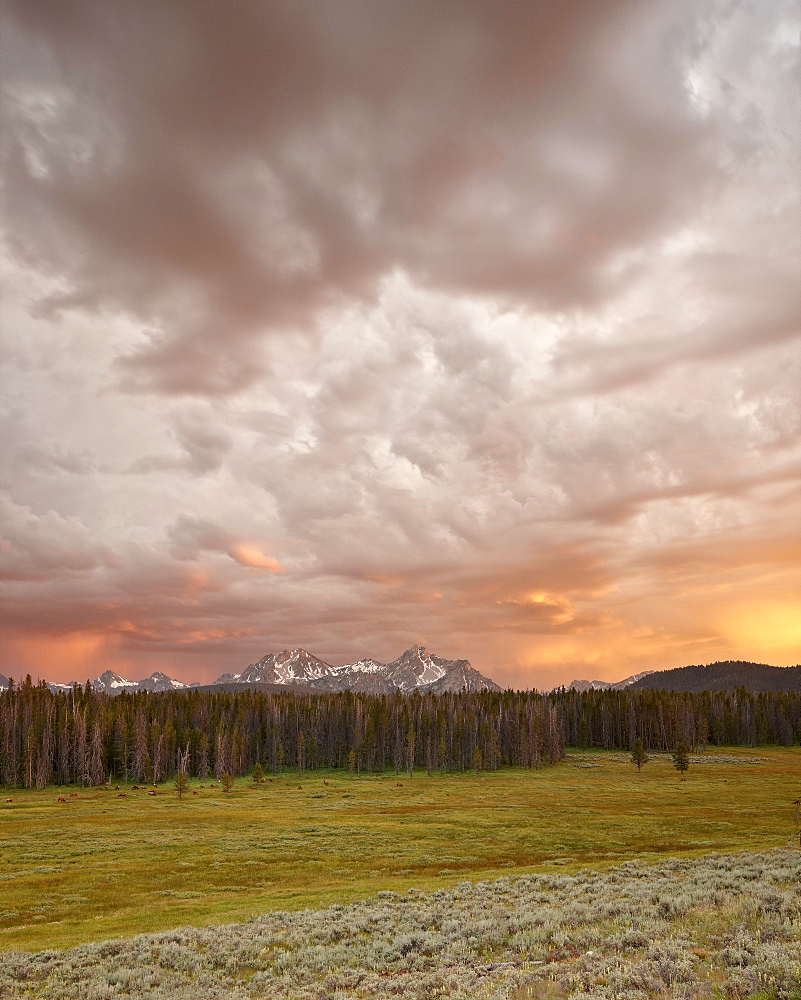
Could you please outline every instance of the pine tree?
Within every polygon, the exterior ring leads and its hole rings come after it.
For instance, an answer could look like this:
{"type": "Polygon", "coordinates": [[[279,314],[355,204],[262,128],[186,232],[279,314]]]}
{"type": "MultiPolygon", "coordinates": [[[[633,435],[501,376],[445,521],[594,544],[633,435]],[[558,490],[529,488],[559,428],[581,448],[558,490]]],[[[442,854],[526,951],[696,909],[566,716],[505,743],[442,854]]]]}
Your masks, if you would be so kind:
{"type": "Polygon", "coordinates": [[[175,775],[174,784],[178,794],[180,800],[183,794],[187,791],[189,784],[187,776],[184,771],[179,770],[175,775]]]}
{"type": "Polygon", "coordinates": [[[675,748],[672,754],[673,766],[682,776],[689,769],[689,751],[685,743],[678,743],[675,748]]]}
{"type": "Polygon", "coordinates": [[[261,764],[258,761],[254,766],[253,770],[252,775],[254,782],[264,782],[264,772],[261,764]]]}
{"type": "Polygon", "coordinates": [[[649,761],[649,756],[647,753],[643,740],[639,738],[635,740],[631,755],[632,762],[637,766],[638,772],[641,771],[642,766],[649,761]]]}
{"type": "Polygon", "coordinates": [[[230,791],[233,786],[234,782],[233,778],[229,772],[224,772],[220,779],[223,789],[226,794],[230,791]]]}

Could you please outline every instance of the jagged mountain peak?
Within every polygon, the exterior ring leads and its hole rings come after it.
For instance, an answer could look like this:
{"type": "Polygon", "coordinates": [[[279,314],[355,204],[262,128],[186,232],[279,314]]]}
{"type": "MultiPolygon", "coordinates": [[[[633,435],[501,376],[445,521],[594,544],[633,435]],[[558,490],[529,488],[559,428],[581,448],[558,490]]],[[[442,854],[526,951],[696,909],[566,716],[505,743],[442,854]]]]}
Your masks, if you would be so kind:
{"type": "Polygon", "coordinates": [[[160,691],[177,690],[183,689],[188,686],[184,683],[176,680],[172,678],[160,671],[155,671],[151,676],[139,682],[138,686],[140,690],[160,691]]]}
{"type": "Polygon", "coordinates": [[[106,691],[108,693],[116,693],[121,690],[131,690],[137,688],[138,682],[128,680],[124,678],[111,669],[107,669],[97,678],[91,682],[91,686],[96,690],[106,691]]]}
{"type": "Polygon", "coordinates": [[[334,667],[300,647],[267,654],[255,663],[250,665],[238,675],[224,675],[214,683],[235,683],[239,684],[268,683],[276,684],[303,683],[316,679],[334,675],[334,667]]]}
{"type": "Polygon", "coordinates": [[[473,669],[468,660],[449,660],[431,653],[422,644],[415,644],[390,663],[385,663],[369,658],[335,667],[302,649],[286,650],[266,655],[237,675],[227,674],[217,679],[216,684],[290,684],[330,691],[352,690],[378,694],[419,690],[436,690],[439,694],[446,691],[498,689],[496,684],[473,669]]]}
{"type": "MultiPolygon", "coordinates": [[[[424,645],[415,644],[404,651],[396,661],[421,660],[428,658],[429,656],[427,649],[424,645]]],[[[434,658],[439,658],[435,656],[434,658]]]]}
{"type": "Polygon", "coordinates": [[[111,669],[107,669],[96,679],[99,681],[124,681],[125,679],[120,675],[111,669]]]}

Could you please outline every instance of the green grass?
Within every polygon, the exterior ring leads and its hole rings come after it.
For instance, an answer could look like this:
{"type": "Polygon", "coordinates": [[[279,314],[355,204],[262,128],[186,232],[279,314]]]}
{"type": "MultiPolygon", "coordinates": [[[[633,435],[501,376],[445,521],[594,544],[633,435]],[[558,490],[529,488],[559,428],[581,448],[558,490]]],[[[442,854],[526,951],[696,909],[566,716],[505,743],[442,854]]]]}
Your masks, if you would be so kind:
{"type": "Polygon", "coordinates": [[[661,857],[770,848],[796,842],[792,801],[801,793],[801,749],[726,749],[706,751],[731,760],[693,764],[683,782],[666,758],[653,759],[639,774],[624,754],[572,751],[561,765],[536,771],[511,770],[479,775],[354,776],[327,772],[286,775],[252,789],[240,778],[229,795],[208,786],[179,800],[171,785],[163,785],[155,797],[145,791],[85,789],[63,803],[57,802],[58,789],[7,792],[0,800],[0,949],[38,950],[176,927],[240,921],[260,912],[316,907],[366,897],[381,889],[436,888],[523,871],[569,871],[579,867],[601,867],[637,857],[647,862],[661,857]]]}

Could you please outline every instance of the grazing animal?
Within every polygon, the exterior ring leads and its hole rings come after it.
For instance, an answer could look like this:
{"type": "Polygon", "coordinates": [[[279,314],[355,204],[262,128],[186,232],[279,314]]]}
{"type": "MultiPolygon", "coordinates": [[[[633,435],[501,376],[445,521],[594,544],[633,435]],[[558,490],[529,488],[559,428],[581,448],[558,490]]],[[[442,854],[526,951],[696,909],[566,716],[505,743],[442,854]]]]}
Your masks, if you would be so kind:
{"type": "Polygon", "coordinates": [[[194,790],[192,792],[193,795],[198,795],[199,793],[198,791],[194,790]]]}
{"type": "Polygon", "coordinates": [[[137,785],[133,785],[132,788],[132,790],[138,790],[139,788],[139,786],[137,785]]]}
{"type": "Polygon", "coordinates": [[[328,781],[324,781],[324,785],[328,785],[328,781]]]}
{"type": "Polygon", "coordinates": [[[152,790],[149,790],[149,795],[154,796],[156,795],[156,791],[152,790]]]}
{"type": "Polygon", "coordinates": [[[65,802],[67,801],[66,798],[62,796],[58,796],[57,801],[60,802],[65,802]]]}
{"type": "Polygon", "coordinates": [[[12,798],[7,798],[6,801],[7,803],[11,803],[12,802],[12,798]]]}
{"type": "Polygon", "coordinates": [[[119,785],[115,785],[115,790],[119,790],[120,786],[119,785]]]}
{"type": "Polygon", "coordinates": [[[74,793],[70,793],[70,797],[78,797],[78,793],[76,792],[72,792],[74,793]]]}
{"type": "Polygon", "coordinates": [[[120,797],[127,797],[127,793],[121,793],[117,796],[120,797]]]}
{"type": "Polygon", "coordinates": [[[401,783],[396,783],[396,787],[403,787],[403,784],[401,783]]]}
{"type": "Polygon", "coordinates": [[[302,790],[302,786],[297,786],[298,788],[298,790],[302,790]]]}

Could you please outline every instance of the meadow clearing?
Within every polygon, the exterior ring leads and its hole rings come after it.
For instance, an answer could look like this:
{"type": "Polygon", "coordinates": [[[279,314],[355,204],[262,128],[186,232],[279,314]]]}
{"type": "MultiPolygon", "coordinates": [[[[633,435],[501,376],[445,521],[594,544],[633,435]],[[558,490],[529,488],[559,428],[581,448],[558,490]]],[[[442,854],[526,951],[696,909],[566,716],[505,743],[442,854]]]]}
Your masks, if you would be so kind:
{"type": "Polygon", "coordinates": [[[180,799],[171,784],[161,785],[156,796],[143,789],[74,789],[55,789],[8,792],[0,803],[0,949],[42,950],[190,925],[198,927],[247,920],[259,914],[347,904],[383,891],[443,890],[464,882],[535,873],[570,873],[589,868],[598,870],[632,860],[648,864],[665,857],[690,858],[712,852],[761,851],[798,845],[793,803],[801,791],[801,748],[712,748],[693,761],[683,782],[666,756],[656,756],[638,773],[626,754],[574,750],[558,765],[534,771],[514,769],[478,774],[353,775],[340,772],[285,773],[251,789],[247,779],[238,779],[230,793],[191,781],[192,792],[180,799]]]}
{"type": "Polygon", "coordinates": [[[381,891],[365,900],[296,912],[272,912],[243,923],[171,931],[35,953],[6,952],[0,965],[0,995],[6,1000],[438,1000],[797,1000],[801,997],[801,899],[797,848],[667,859],[650,865],[634,860],[600,871],[579,870],[571,874],[508,875],[426,893],[381,891]]]}

